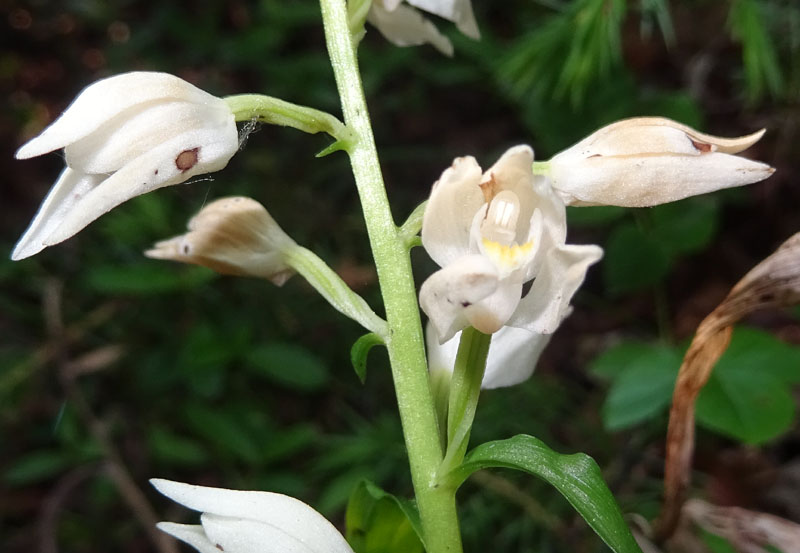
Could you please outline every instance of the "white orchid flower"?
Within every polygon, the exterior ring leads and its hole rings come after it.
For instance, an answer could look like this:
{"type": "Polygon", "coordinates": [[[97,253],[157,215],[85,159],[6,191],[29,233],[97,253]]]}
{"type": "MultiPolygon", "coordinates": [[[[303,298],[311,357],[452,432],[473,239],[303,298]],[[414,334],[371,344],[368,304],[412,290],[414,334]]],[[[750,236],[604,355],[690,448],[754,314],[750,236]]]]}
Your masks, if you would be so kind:
{"type": "MultiPolygon", "coordinates": [[[[491,389],[516,385],[528,379],[533,373],[541,353],[549,342],[551,334],[543,334],[533,333],[525,329],[505,326],[493,335],[487,357],[485,370],[481,385],[482,389],[491,389]]],[[[461,336],[461,332],[456,333],[450,340],[440,344],[433,326],[429,323],[426,329],[426,338],[429,369],[432,373],[439,371],[453,372],[461,336]]]]}
{"type": "Polygon", "coordinates": [[[161,479],[154,479],[150,481],[160,493],[189,508],[202,513],[200,525],[190,525],[162,522],[157,525],[159,529],[190,545],[202,553],[321,553],[353,553],[352,549],[334,526],[315,510],[301,501],[281,494],[256,491],[240,491],[192,485],[161,479]]]}
{"type": "Polygon", "coordinates": [[[279,287],[295,272],[286,262],[286,250],[296,247],[296,242],[288,236],[260,203],[248,197],[228,197],[219,199],[207,205],[188,222],[189,232],[157,243],[154,248],[145,252],[146,256],[158,259],[166,259],[205,266],[223,274],[268,278],[279,287]]]}
{"type": "Polygon", "coordinates": [[[639,117],[620,121],[602,128],[570,148],[558,154],[549,161],[552,184],[567,205],[583,206],[598,205],[613,205],[629,207],[645,207],[674,201],[724,188],[735,187],[760,181],[769,177],[775,171],[769,165],[734,155],[750,147],[760,139],[765,129],[744,137],[728,139],[700,133],[689,127],[665,118],[655,117],[639,117]]]}
{"type": "Polygon", "coordinates": [[[506,325],[521,328],[536,334],[552,334],[570,310],[570,300],[584,279],[588,267],[602,257],[602,249],[593,245],[566,245],[566,208],[544,177],[534,177],[532,172],[533,152],[529,146],[517,146],[509,150],[484,174],[473,157],[457,158],[434,185],[423,219],[422,242],[429,255],[443,268],[427,279],[420,289],[420,304],[436,330],[440,344],[444,343],[465,327],[472,326],[483,333],[494,333],[506,325]],[[534,279],[524,298],[523,284],[534,279]]]}
{"type": "Polygon", "coordinates": [[[441,17],[455,23],[457,28],[466,35],[477,40],[481,36],[473,12],[470,0],[406,0],[405,4],[400,0],[373,0],[366,19],[373,25],[392,43],[399,46],[430,44],[447,56],[453,56],[453,46],[449,39],[438,31],[435,25],[421,14],[416,8],[441,17]]]}
{"type": "Polygon", "coordinates": [[[39,135],[21,147],[16,154],[17,159],[27,159],[63,148],[67,166],[50,191],[31,224],[14,249],[11,259],[18,260],[34,255],[46,247],[64,241],[113,208],[134,197],[159,188],[183,182],[196,175],[221,170],[238,149],[238,135],[233,113],[225,102],[170,74],[151,72],[131,72],[104,79],[85,88],[63,114],[39,135]]]}

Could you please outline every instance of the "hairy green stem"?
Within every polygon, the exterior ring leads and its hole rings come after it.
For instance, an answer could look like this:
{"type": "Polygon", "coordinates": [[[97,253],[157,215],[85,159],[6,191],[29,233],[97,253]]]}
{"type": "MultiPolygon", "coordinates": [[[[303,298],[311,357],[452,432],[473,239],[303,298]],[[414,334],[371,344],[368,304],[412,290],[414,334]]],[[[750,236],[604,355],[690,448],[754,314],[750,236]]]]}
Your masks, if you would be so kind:
{"type": "Polygon", "coordinates": [[[407,244],[393,220],[385,190],[361,81],[355,48],[348,22],[346,0],[320,0],[327,44],[340,96],[345,121],[353,136],[353,141],[348,150],[371,244],[385,306],[390,335],[386,345],[388,350],[414,487],[428,553],[460,553],[462,549],[453,489],[436,485],[436,475],[443,456],[424,354],[424,342],[407,244]]]}
{"type": "Polygon", "coordinates": [[[242,94],[229,96],[224,99],[233,113],[236,121],[244,121],[257,120],[258,122],[291,127],[312,134],[320,132],[325,132],[337,140],[345,143],[349,142],[350,132],[340,120],[327,112],[292,103],[273,97],[257,94],[242,94]]]}

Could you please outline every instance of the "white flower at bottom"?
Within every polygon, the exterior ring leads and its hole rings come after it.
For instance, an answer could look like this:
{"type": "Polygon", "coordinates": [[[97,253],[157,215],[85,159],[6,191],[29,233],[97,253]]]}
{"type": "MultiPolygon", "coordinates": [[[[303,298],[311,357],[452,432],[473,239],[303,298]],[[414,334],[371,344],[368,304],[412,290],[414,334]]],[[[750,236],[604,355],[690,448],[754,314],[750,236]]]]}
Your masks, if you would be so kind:
{"type": "Polygon", "coordinates": [[[432,22],[424,17],[415,7],[453,22],[462,33],[476,40],[480,38],[480,33],[474,17],[470,0],[406,0],[407,6],[401,0],[373,0],[366,19],[373,25],[392,43],[399,46],[409,46],[429,43],[445,55],[452,56],[453,46],[449,39],[441,33],[432,22]]]}
{"type": "Polygon", "coordinates": [[[103,79],[84,89],[63,114],[39,135],[21,147],[15,155],[19,160],[35,157],[63,148],[67,166],[51,189],[31,224],[14,249],[12,259],[22,259],[69,238],[109,210],[134,197],[159,188],[184,182],[194,176],[223,169],[238,149],[238,135],[234,115],[224,100],[211,95],[173,75],[154,72],[131,72],[103,79]]]}
{"type": "MultiPolygon", "coordinates": [[[[537,362],[542,352],[549,342],[551,334],[541,334],[518,328],[506,326],[493,335],[488,353],[484,375],[481,385],[482,389],[491,389],[516,385],[528,379],[534,371],[537,362]]],[[[453,372],[461,336],[461,331],[441,345],[432,324],[428,324],[426,331],[426,338],[429,369],[432,373],[441,370],[453,372]]]]}
{"type": "Polygon", "coordinates": [[[190,525],[162,522],[157,525],[159,529],[194,547],[201,553],[320,553],[353,553],[352,549],[334,526],[315,510],[301,501],[281,494],[257,491],[241,491],[193,485],[160,479],[154,479],[150,482],[162,494],[190,509],[201,512],[201,525],[190,525]]]}
{"type": "Polygon", "coordinates": [[[457,158],[434,185],[423,219],[421,236],[426,252],[443,268],[426,279],[420,290],[420,305],[430,319],[442,344],[468,325],[488,334],[497,332],[506,325],[526,329],[529,333],[552,334],[570,311],[570,300],[584,279],[588,267],[602,257],[602,249],[593,245],[566,245],[566,208],[544,177],[534,177],[532,172],[533,152],[529,146],[517,146],[509,150],[484,174],[473,157],[457,158]],[[523,285],[532,280],[531,287],[523,297],[523,285]]]}

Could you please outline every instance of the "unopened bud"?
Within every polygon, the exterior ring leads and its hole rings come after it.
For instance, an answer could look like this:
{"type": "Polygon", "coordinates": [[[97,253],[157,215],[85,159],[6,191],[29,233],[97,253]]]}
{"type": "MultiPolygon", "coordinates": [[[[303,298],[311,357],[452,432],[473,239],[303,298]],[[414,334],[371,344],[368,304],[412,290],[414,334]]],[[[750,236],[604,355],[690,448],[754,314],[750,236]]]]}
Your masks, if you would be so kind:
{"type": "Polygon", "coordinates": [[[205,266],[223,274],[268,278],[279,287],[295,272],[286,264],[285,253],[297,245],[279,226],[263,206],[255,200],[245,197],[228,197],[214,201],[203,208],[188,224],[189,232],[157,243],[154,248],[145,252],[146,257],[166,259],[205,266]]]}

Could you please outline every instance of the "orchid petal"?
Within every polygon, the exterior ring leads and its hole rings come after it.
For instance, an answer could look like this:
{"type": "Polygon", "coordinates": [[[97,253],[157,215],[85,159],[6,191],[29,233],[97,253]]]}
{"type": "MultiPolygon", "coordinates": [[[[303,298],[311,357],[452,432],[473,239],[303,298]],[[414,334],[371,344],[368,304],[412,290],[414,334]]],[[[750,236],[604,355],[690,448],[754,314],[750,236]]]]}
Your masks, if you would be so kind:
{"type": "Polygon", "coordinates": [[[420,305],[434,326],[441,342],[446,341],[457,332],[470,324],[466,314],[469,307],[490,296],[497,290],[499,285],[497,273],[492,263],[482,255],[472,255],[463,257],[431,275],[420,287],[420,305]]]}
{"type": "Polygon", "coordinates": [[[50,246],[68,239],[102,215],[129,199],[160,188],[183,182],[196,175],[221,170],[239,146],[234,124],[231,120],[231,132],[221,134],[216,128],[193,129],[175,137],[134,159],[90,190],[70,209],[63,213],[63,217],[51,234],[44,239],[45,245],[50,246]],[[181,155],[195,156],[190,166],[183,169],[179,166],[181,155]]]}
{"type": "Polygon", "coordinates": [[[542,352],[549,342],[551,334],[541,334],[518,328],[507,326],[501,329],[493,336],[488,355],[486,368],[482,382],[482,389],[491,389],[516,385],[528,379],[533,373],[539,358],[542,352]]]}
{"type": "Polygon", "coordinates": [[[481,177],[481,170],[476,160],[472,156],[455,158],[451,167],[444,171],[439,179],[434,185],[424,214],[421,235],[423,245],[433,260],[443,267],[469,253],[470,235],[474,215],[485,202],[479,184],[481,177]]]}
{"type": "Polygon", "coordinates": [[[571,298],[585,279],[586,272],[590,266],[602,257],[602,249],[593,245],[560,245],[549,252],[527,295],[523,297],[517,310],[508,321],[508,325],[525,329],[531,332],[546,334],[553,333],[564,318],[569,314],[571,298]]]}
{"type": "Polygon", "coordinates": [[[219,553],[220,551],[216,544],[211,542],[200,525],[190,525],[167,522],[159,522],[156,526],[158,529],[195,548],[201,553],[219,553]]]}
{"type": "Polygon", "coordinates": [[[201,105],[212,105],[222,101],[172,74],[156,72],[129,72],[104,79],[96,82],[84,89],[62,115],[39,135],[21,147],[16,154],[16,159],[29,159],[62,148],[92,133],[107,121],[134,106],[155,100],[162,101],[171,99],[187,101],[201,105]]]}
{"type": "Polygon", "coordinates": [[[476,40],[480,39],[480,33],[472,8],[470,0],[406,0],[409,4],[425,11],[439,16],[455,23],[457,28],[465,35],[476,40]]]}
{"type": "MultiPolygon", "coordinates": [[[[211,542],[218,544],[225,553],[334,553],[338,549],[329,547],[329,544],[317,544],[313,537],[307,534],[301,535],[292,535],[271,524],[245,519],[224,517],[208,513],[204,513],[201,517],[203,530],[211,542]]],[[[352,553],[351,548],[338,548],[341,553],[352,553]]]]}
{"type": "Polygon", "coordinates": [[[28,228],[16,245],[11,256],[11,260],[20,260],[37,254],[49,245],[46,241],[67,215],[71,211],[82,202],[83,198],[103,180],[104,176],[100,175],[88,175],[77,172],[67,166],[61,174],[51,189],[28,228]]]}
{"type": "MultiPolygon", "coordinates": [[[[303,543],[313,553],[352,553],[351,548],[334,526],[315,510],[301,501],[281,494],[255,491],[241,491],[192,485],[161,479],[154,479],[150,481],[159,492],[173,500],[193,510],[213,514],[215,518],[206,517],[203,521],[204,530],[210,520],[212,532],[219,529],[220,518],[243,519],[273,527],[303,543]]],[[[242,553],[253,551],[243,549],[242,553]]]]}
{"type": "Polygon", "coordinates": [[[447,56],[453,56],[453,46],[449,39],[438,30],[434,24],[423,16],[415,9],[405,5],[399,5],[392,11],[387,10],[380,2],[373,2],[366,19],[379,30],[387,40],[398,46],[410,46],[428,43],[447,56]]]}
{"type": "Polygon", "coordinates": [[[490,334],[497,332],[503,327],[514,312],[520,302],[522,290],[521,274],[517,273],[507,278],[500,279],[494,292],[488,296],[464,308],[464,315],[471,326],[483,333],[490,334]]]}

